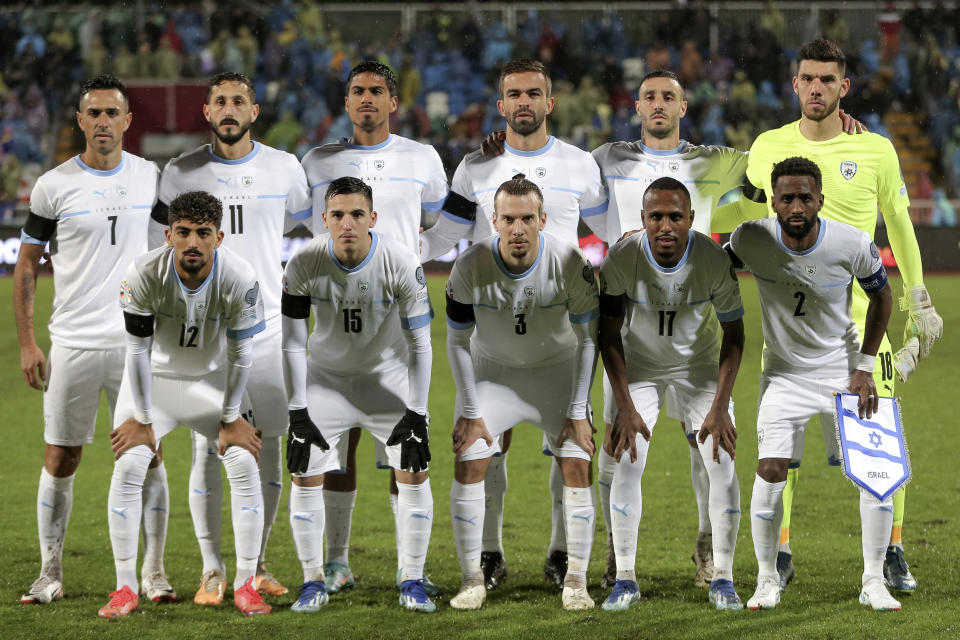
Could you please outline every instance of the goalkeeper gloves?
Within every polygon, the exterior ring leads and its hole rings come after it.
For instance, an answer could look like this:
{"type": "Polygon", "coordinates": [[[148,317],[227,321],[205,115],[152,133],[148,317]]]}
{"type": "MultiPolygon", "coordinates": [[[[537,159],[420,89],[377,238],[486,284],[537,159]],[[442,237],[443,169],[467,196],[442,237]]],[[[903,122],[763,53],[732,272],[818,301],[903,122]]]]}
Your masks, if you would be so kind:
{"type": "Polygon", "coordinates": [[[919,360],[925,359],[929,354],[933,346],[942,336],[943,328],[942,318],[937,314],[932,304],[927,291],[923,285],[910,288],[900,300],[900,307],[902,311],[908,311],[908,317],[904,333],[904,346],[908,344],[911,338],[917,338],[919,343],[919,360]]]}
{"type": "Polygon", "coordinates": [[[901,382],[906,382],[915,369],[919,359],[920,343],[918,338],[914,337],[905,343],[904,347],[894,354],[894,365],[897,375],[901,382]]]}
{"type": "Polygon", "coordinates": [[[311,445],[316,445],[325,451],[329,449],[328,444],[310,418],[306,408],[289,410],[289,425],[287,445],[287,468],[290,473],[305,473],[309,465],[311,445]]]}
{"type": "Polygon", "coordinates": [[[406,408],[404,415],[395,427],[386,443],[389,446],[401,444],[401,469],[416,472],[427,469],[428,463],[431,459],[428,443],[429,442],[427,417],[406,408]]]}

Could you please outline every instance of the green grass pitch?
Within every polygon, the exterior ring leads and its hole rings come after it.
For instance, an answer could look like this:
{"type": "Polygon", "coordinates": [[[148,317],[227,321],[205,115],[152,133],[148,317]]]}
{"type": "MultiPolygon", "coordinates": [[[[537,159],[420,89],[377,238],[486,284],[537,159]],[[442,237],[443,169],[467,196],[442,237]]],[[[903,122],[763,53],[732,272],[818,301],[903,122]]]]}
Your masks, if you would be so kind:
{"type": "MultiPolygon", "coordinates": [[[[388,474],[374,469],[370,437],[365,435],[360,448],[360,488],[354,520],[351,563],[358,580],[356,588],[336,597],[316,616],[289,613],[293,594],[272,600],[276,613],[259,619],[243,619],[229,601],[215,609],[197,607],[190,601],[199,581],[200,559],[186,502],[190,443],[186,429],[177,430],[163,442],[172,498],[165,568],[181,599],[175,605],[142,604],[142,613],[117,621],[98,620],[95,614],[115,585],[106,514],[106,498],[112,466],[104,401],[94,443],[87,448],[77,477],[64,563],[66,599],[47,606],[20,606],[19,597],[36,577],[39,566],[34,505],[42,457],[41,395],[27,387],[18,368],[19,357],[11,308],[12,279],[0,279],[0,322],[2,447],[0,477],[3,504],[0,531],[0,638],[204,638],[586,638],[915,638],[960,637],[960,619],[956,608],[960,569],[960,539],[956,528],[960,510],[960,481],[954,465],[956,420],[952,403],[960,345],[960,276],[929,276],[926,283],[946,325],[946,336],[908,384],[900,386],[914,473],[907,495],[904,541],[920,590],[902,598],[903,611],[879,615],[857,604],[861,566],[857,490],[825,463],[819,428],[811,430],[793,516],[792,539],[797,575],[774,612],[715,612],[708,604],[706,590],[694,587],[690,557],[697,528],[686,443],[675,423],[664,418],[656,429],[644,481],[644,508],[637,564],[643,601],[625,614],[562,612],[559,595],[543,580],[542,569],[549,532],[548,463],[540,453],[540,431],[526,425],[516,430],[511,452],[504,532],[510,578],[478,612],[456,612],[446,605],[460,584],[448,506],[453,465],[449,439],[455,390],[445,357],[442,276],[431,276],[430,285],[438,316],[433,324],[434,368],[430,402],[433,439],[432,485],[436,511],[427,571],[443,589],[437,614],[426,616],[400,611],[393,585],[396,562],[392,517],[386,497],[388,474]]],[[[749,527],[749,503],[756,461],[755,412],[761,337],[755,284],[745,277],[742,286],[747,313],[747,348],[735,391],[740,436],[737,460],[743,514],[735,563],[735,582],[744,601],[753,593],[756,568],[749,527]]],[[[271,539],[268,557],[275,575],[294,592],[302,577],[292,546],[285,497],[271,539]]],[[[589,577],[592,596],[599,602],[606,535],[599,513],[589,577]]],[[[40,281],[37,314],[41,347],[49,345],[43,325],[49,315],[52,280],[40,281]]],[[[224,555],[232,575],[233,542],[227,505],[224,511],[224,555]]],[[[894,344],[899,346],[904,314],[897,312],[890,326],[894,344]]],[[[598,383],[593,392],[598,420],[601,403],[598,383]]]]}

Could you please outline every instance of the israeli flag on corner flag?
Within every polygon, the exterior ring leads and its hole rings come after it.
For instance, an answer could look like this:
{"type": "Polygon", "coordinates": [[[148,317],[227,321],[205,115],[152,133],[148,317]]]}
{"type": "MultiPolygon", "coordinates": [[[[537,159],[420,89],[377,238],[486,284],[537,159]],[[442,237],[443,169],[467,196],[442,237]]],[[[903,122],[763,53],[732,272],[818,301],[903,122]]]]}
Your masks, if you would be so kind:
{"type": "Polygon", "coordinates": [[[899,398],[878,397],[879,410],[868,419],[860,419],[858,412],[858,395],[844,393],[835,395],[836,412],[835,417],[836,433],[840,447],[843,469],[846,476],[880,500],[884,500],[911,478],[911,471],[901,417],[899,398]]]}

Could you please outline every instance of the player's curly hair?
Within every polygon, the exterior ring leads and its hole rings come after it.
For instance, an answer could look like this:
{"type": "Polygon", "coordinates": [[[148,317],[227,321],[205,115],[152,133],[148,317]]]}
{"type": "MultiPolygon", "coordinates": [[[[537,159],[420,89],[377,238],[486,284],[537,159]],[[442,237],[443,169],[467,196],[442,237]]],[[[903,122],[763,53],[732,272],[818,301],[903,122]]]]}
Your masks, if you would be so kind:
{"type": "Polygon", "coordinates": [[[804,60],[811,60],[821,62],[834,62],[838,65],[841,76],[845,73],[846,58],[844,52],[836,42],[821,38],[812,41],[803,45],[798,52],[797,59],[798,64],[804,60]]]}
{"type": "Polygon", "coordinates": [[[168,224],[172,227],[178,220],[186,220],[197,225],[212,223],[219,231],[222,218],[222,204],[220,200],[208,192],[202,191],[184,192],[178,196],[168,205],[168,224]]]}
{"type": "Polygon", "coordinates": [[[808,159],[803,157],[796,156],[787,158],[773,166],[771,177],[771,189],[775,186],[778,179],[783,176],[808,176],[813,178],[818,189],[822,189],[822,175],[819,168],[815,163],[808,159]]]}
{"type": "Polygon", "coordinates": [[[84,97],[90,92],[96,90],[116,90],[120,92],[123,97],[126,108],[129,112],[129,98],[126,86],[118,78],[111,74],[101,74],[87,80],[83,85],[80,91],[78,99],[78,112],[81,108],[81,104],[84,97]]]}
{"type": "Polygon", "coordinates": [[[550,97],[552,90],[552,83],[549,72],[543,63],[537,60],[530,58],[519,58],[506,63],[501,70],[498,83],[499,92],[501,99],[503,96],[503,84],[504,78],[508,75],[519,73],[541,73],[544,77],[546,81],[546,97],[550,97]]]}
{"type": "Polygon", "coordinates": [[[643,199],[645,199],[648,193],[652,191],[681,191],[685,196],[689,206],[691,203],[691,197],[689,191],[683,183],[669,176],[665,176],[657,179],[650,183],[644,192],[643,199]]]}
{"type": "Polygon", "coordinates": [[[360,74],[367,73],[380,76],[386,84],[391,97],[398,96],[398,84],[396,75],[390,67],[375,60],[367,60],[358,64],[351,69],[346,84],[348,90],[355,76],[360,74]]]}
{"type": "Polygon", "coordinates": [[[230,71],[224,71],[216,74],[211,78],[208,84],[208,90],[205,102],[209,103],[214,88],[226,82],[236,82],[244,85],[248,92],[251,103],[256,103],[256,92],[253,84],[249,77],[242,73],[230,71]]]}
{"type": "Polygon", "coordinates": [[[359,178],[346,176],[332,181],[329,185],[325,193],[324,202],[326,204],[330,198],[339,195],[347,195],[359,193],[363,195],[367,201],[368,206],[372,208],[372,189],[369,185],[359,178]]]}
{"type": "Polygon", "coordinates": [[[523,196],[533,193],[539,202],[538,213],[543,213],[544,208],[543,204],[544,200],[541,190],[536,184],[531,181],[527,180],[525,174],[518,173],[510,179],[501,184],[497,190],[494,197],[494,208],[496,212],[496,203],[499,196],[502,193],[515,196],[523,196]]]}

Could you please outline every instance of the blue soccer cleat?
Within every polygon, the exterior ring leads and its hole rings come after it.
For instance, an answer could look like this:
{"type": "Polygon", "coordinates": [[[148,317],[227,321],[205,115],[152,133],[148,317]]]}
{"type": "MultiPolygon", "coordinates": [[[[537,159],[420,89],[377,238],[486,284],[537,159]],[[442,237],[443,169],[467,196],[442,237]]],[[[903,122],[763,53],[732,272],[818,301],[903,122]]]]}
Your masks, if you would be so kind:
{"type": "Polygon", "coordinates": [[[322,607],[328,603],[329,599],[325,583],[322,581],[309,581],[299,586],[299,598],[291,607],[292,611],[300,613],[314,613],[319,611],[322,607]]]}
{"type": "Polygon", "coordinates": [[[709,592],[709,599],[715,606],[719,610],[739,610],[743,609],[743,604],[735,589],[732,581],[725,579],[716,579],[711,582],[709,592]]]}
{"type": "MultiPolygon", "coordinates": [[[[439,596],[441,592],[440,588],[431,581],[429,577],[424,574],[422,578],[424,589],[431,598],[439,596]]],[[[395,586],[399,591],[402,587],[402,583],[401,579],[403,570],[398,568],[395,579],[395,586]]]]}
{"type": "Polygon", "coordinates": [[[622,611],[627,609],[640,600],[639,586],[637,582],[626,580],[617,580],[614,585],[613,589],[602,606],[603,609],[609,611],[622,611]]]}
{"type": "Polygon", "coordinates": [[[436,610],[436,606],[430,599],[425,587],[423,578],[418,580],[409,580],[402,582],[399,600],[400,605],[407,610],[431,613],[436,610]]]}

